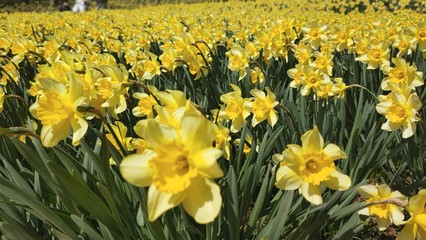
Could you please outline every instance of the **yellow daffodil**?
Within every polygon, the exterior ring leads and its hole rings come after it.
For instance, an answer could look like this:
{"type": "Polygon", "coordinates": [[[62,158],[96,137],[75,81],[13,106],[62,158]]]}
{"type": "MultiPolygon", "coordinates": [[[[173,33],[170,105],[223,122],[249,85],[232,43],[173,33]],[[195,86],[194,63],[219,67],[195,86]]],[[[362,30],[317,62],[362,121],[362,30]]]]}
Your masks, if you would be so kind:
{"type": "Polygon", "coordinates": [[[239,72],[239,76],[238,80],[240,80],[246,76],[248,64],[248,61],[245,50],[239,47],[235,47],[226,53],[229,59],[228,64],[228,68],[233,71],[237,71],[239,72]]]}
{"type": "Polygon", "coordinates": [[[301,85],[302,83],[301,93],[304,97],[310,94],[311,90],[315,93],[319,90],[321,85],[325,85],[329,83],[331,81],[329,76],[318,69],[314,67],[309,66],[305,66],[303,69],[304,75],[301,79],[302,80],[301,85]]]}
{"type": "Polygon", "coordinates": [[[302,85],[302,83],[306,76],[304,71],[304,67],[305,65],[299,63],[294,67],[296,68],[292,68],[287,71],[288,76],[292,79],[293,79],[290,83],[290,87],[295,88],[297,88],[302,85]]]}
{"type": "Polygon", "coordinates": [[[258,82],[262,83],[264,81],[265,77],[262,71],[259,67],[255,67],[252,69],[250,69],[250,79],[252,84],[256,84],[254,83],[258,82]]]}
{"type": "Polygon", "coordinates": [[[158,104],[154,97],[145,93],[140,93],[138,92],[133,94],[133,97],[139,100],[137,106],[132,109],[132,112],[134,116],[138,117],[142,117],[147,116],[148,118],[152,118],[153,116],[153,107],[157,105],[158,104]]]}
{"type": "Polygon", "coordinates": [[[402,137],[405,138],[411,137],[416,131],[416,122],[420,120],[420,119],[417,115],[418,110],[420,109],[422,104],[419,98],[416,93],[411,93],[411,88],[404,88],[401,93],[395,92],[391,92],[388,96],[380,95],[379,98],[380,103],[375,107],[379,114],[385,115],[387,122],[382,125],[382,129],[388,131],[394,131],[401,128],[403,129],[402,137]]]}
{"type": "MultiPolygon", "coordinates": [[[[120,144],[124,147],[126,151],[129,151],[133,150],[132,143],[131,144],[132,138],[130,137],[126,137],[127,133],[127,128],[122,122],[116,121],[115,124],[110,125],[114,133],[117,137],[119,141],[120,144]]],[[[117,142],[112,134],[110,130],[106,125],[105,128],[107,131],[106,135],[105,135],[109,142],[122,154],[121,150],[118,143],[117,142]]],[[[110,157],[110,164],[116,164],[114,160],[110,157]]]]}
{"type": "Polygon", "coordinates": [[[152,119],[147,120],[147,127],[143,137],[149,143],[150,151],[146,151],[142,154],[135,154],[125,157],[120,166],[120,172],[128,182],[141,187],[149,186],[148,195],[148,216],[150,221],[154,221],[166,211],[182,203],[184,210],[200,224],[205,224],[213,221],[217,216],[221,208],[222,200],[219,186],[211,179],[222,177],[223,173],[216,160],[221,156],[222,151],[212,146],[215,136],[213,124],[204,117],[199,115],[189,114],[181,119],[179,128],[173,128],[167,125],[161,124],[152,119]]]}
{"type": "Polygon", "coordinates": [[[426,50],[426,22],[423,18],[423,21],[418,23],[417,27],[413,27],[409,28],[410,33],[412,34],[414,38],[410,41],[413,43],[417,43],[418,44],[418,48],[422,51],[426,50]]]}
{"type": "Polygon", "coordinates": [[[3,110],[4,98],[5,96],[3,88],[0,88],[0,114],[3,110]]]}
{"type": "Polygon", "coordinates": [[[307,43],[314,49],[318,49],[321,44],[326,41],[327,41],[327,37],[326,33],[327,27],[326,25],[320,26],[317,24],[313,24],[310,26],[306,26],[302,27],[302,30],[304,34],[304,39],[303,37],[302,42],[307,43]]]}
{"type": "Polygon", "coordinates": [[[276,181],[275,186],[281,189],[288,190],[293,190],[298,189],[306,200],[316,205],[322,204],[323,200],[321,194],[321,183],[332,189],[342,191],[348,189],[351,184],[351,179],[340,170],[334,163],[334,161],[342,158],[346,158],[346,154],[335,144],[329,144],[324,147],[324,141],[316,126],[312,129],[301,136],[302,146],[294,144],[287,145],[287,148],[280,154],[274,155],[274,159],[281,162],[276,174],[276,181]]]}
{"type": "Polygon", "coordinates": [[[271,92],[269,88],[266,88],[267,95],[262,90],[254,89],[250,91],[251,95],[254,96],[254,100],[246,104],[248,110],[253,113],[252,124],[253,127],[262,121],[267,120],[268,124],[273,127],[277,123],[278,119],[278,115],[276,110],[274,108],[280,103],[276,99],[275,93],[271,92]]]}
{"type": "Polygon", "coordinates": [[[403,223],[405,226],[398,235],[396,239],[399,240],[409,240],[420,239],[418,240],[426,239],[426,190],[420,190],[418,194],[410,198],[408,203],[407,210],[410,215],[409,219],[403,223]]]}
{"type": "Polygon", "coordinates": [[[423,73],[419,71],[416,71],[417,69],[415,65],[411,65],[407,63],[404,59],[399,57],[396,57],[392,59],[393,64],[394,62],[395,67],[389,67],[387,66],[383,68],[383,73],[388,76],[384,78],[381,84],[381,88],[388,91],[392,89],[387,84],[392,83],[399,88],[408,86],[413,89],[424,84],[423,79],[423,73]]]}
{"type": "Polygon", "coordinates": [[[73,132],[73,136],[72,141],[73,145],[78,145],[80,140],[87,131],[88,125],[82,114],[76,109],[80,105],[86,105],[85,98],[83,97],[83,83],[73,74],[68,75],[70,83],[68,89],[61,83],[53,79],[46,78],[38,80],[43,87],[44,92],[37,97],[37,101],[29,108],[32,115],[41,121],[42,127],[40,136],[42,144],[47,147],[52,147],[58,144],[62,140],[68,137],[71,128],[73,132]]]}
{"type": "Polygon", "coordinates": [[[383,67],[391,65],[390,64],[389,60],[390,56],[390,52],[388,46],[384,43],[381,42],[376,45],[372,45],[368,47],[367,48],[366,53],[365,53],[355,59],[358,61],[360,61],[368,65],[367,69],[376,69],[378,68],[383,69],[383,67]]]}
{"type": "Polygon", "coordinates": [[[220,110],[219,115],[222,118],[226,120],[231,120],[232,122],[231,128],[230,128],[232,132],[238,132],[244,124],[244,120],[251,114],[246,107],[250,100],[250,99],[241,97],[241,92],[240,88],[236,85],[230,84],[234,91],[223,95],[220,98],[221,101],[226,104],[225,110],[220,110]]]}
{"type": "Polygon", "coordinates": [[[407,198],[398,191],[391,192],[391,190],[389,186],[385,184],[379,185],[375,185],[367,184],[369,185],[364,185],[357,188],[357,192],[366,199],[364,203],[377,203],[361,210],[357,212],[362,215],[370,216],[374,216],[376,217],[379,229],[381,231],[385,230],[389,225],[394,224],[398,225],[402,223],[404,219],[403,208],[407,203],[407,198]]]}
{"type": "Polygon", "coordinates": [[[334,81],[335,82],[333,86],[332,91],[335,97],[338,98],[344,98],[345,94],[345,92],[349,87],[344,83],[342,78],[335,78],[334,81]]]}
{"type": "Polygon", "coordinates": [[[227,128],[223,126],[219,126],[215,124],[214,126],[215,134],[215,147],[223,151],[223,157],[228,160],[229,160],[230,154],[230,143],[231,137],[229,136],[230,130],[227,128]]]}

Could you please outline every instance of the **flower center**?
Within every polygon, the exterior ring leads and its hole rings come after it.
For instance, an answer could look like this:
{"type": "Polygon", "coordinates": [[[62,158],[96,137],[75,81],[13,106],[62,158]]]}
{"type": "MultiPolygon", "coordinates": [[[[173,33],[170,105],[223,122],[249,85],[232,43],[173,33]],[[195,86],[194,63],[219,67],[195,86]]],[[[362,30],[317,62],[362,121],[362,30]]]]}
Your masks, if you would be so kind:
{"type": "Polygon", "coordinates": [[[271,109],[271,105],[266,102],[266,101],[262,99],[256,98],[253,103],[253,111],[254,115],[255,115],[260,118],[264,118],[268,116],[265,116],[268,114],[271,109]]]}
{"type": "Polygon", "coordinates": [[[72,103],[68,101],[65,97],[58,94],[54,92],[47,92],[38,99],[38,103],[37,114],[39,120],[41,121],[42,125],[46,125],[49,126],[54,125],[60,122],[65,119],[69,118],[74,112],[72,103]]]}
{"type": "Polygon", "coordinates": [[[145,115],[150,115],[152,113],[152,109],[156,104],[157,103],[148,96],[145,96],[141,98],[138,103],[138,107],[141,113],[143,113],[145,115]]]}
{"type": "Polygon", "coordinates": [[[299,169],[302,175],[303,181],[311,183],[315,185],[320,185],[320,183],[329,179],[331,174],[335,170],[335,166],[333,161],[326,161],[323,152],[316,152],[314,153],[302,154],[303,159],[303,163],[300,165],[299,169]]]}
{"type": "Polygon", "coordinates": [[[241,106],[237,104],[238,103],[234,100],[230,100],[232,101],[228,101],[227,104],[225,111],[228,116],[230,119],[234,119],[238,117],[242,112],[242,110],[243,110],[241,106]]]}
{"type": "Polygon", "coordinates": [[[386,114],[389,120],[394,123],[401,123],[407,119],[407,110],[402,106],[398,104],[393,104],[392,106],[387,109],[386,114]]]}
{"type": "MultiPolygon", "coordinates": [[[[370,214],[373,214],[379,217],[380,218],[386,218],[388,217],[390,204],[382,203],[380,204],[376,204],[369,207],[370,214]]],[[[377,202],[383,200],[384,200],[384,198],[376,197],[375,198],[371,198],[365,201],[368,203],[371,202],[377,202]]]]}
{"type": "Polygon", "coordinates": [[[186,190],[190,185],[193,178],[197,176],[197,172],[195,168],[191,162],[189,152],[182,143],[179,143],[174,141],[166,145],[158,147],[155,151],[158,155],[149,162],[157,171],[153,178],[153,182],[159,191],[175,194],[186,190]]]}

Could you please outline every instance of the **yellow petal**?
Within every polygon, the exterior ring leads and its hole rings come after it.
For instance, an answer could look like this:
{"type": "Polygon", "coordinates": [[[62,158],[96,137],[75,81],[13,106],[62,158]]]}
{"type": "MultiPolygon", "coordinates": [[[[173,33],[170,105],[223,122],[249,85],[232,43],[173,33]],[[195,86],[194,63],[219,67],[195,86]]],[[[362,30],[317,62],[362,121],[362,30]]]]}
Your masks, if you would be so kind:
{"type": "Polygon", "coordinates": [[[192,159],[193,162],[198,171],[206,177],[211,178],[219,178],[223,176],[223,172],[218,163],[217,164],[217,159],[222,155],[222,151],[216,148],[206,148],[195,153],[192,159]]]}
{"type": "Polygon", "coordinates": [[[204,117],[199,115],[194,114],[190,114],[184,116],[181,121],[182,133],[182,140],[186,147],[192,151],[196,152],[203,149],[207,147],[211,147],[215,137],[214,128],[212,123],[204,117]]]}
{"type": "Polygon", "coordinates": [[[154,221],[165,212],[170,209],[178,205],[182,202],[185,197],[185,193],[172,194],[168,193],[161,192],[156,189],[155,185],[151,184],[149,188],[148,193],[148,215],[149,221],[154,221]]]}
{"type": "Polygon", "coordinates": [[[422,213],[424,214],[419,214],[415,217],[415,221],[418,225],[418,227],[424,229],[422,230],[426,232],[426,213],[422,213]]]}
{"type": "Polygon", "coordinates": [[[324,142],[323,138],[318,130],[318,129],[315,125],[313,129],[308,131],[302,135],[301,139],[302,143],[302,147],[304,151],[309,152],[317,152],[322,150],[324,146],[324,142]]]}
{"type": "Polygon", "coordinates": [[[58,142],[67,138],[70,132],[70,125],[68,121],[62,121],[52,126],[43,126],[40,135],[43,146],[48,147],[53,147],[60,143],[58,142]]]}
{"type": "Polygon", "coordinates": [[[369,198],[378,196],[378,191],[376,186],[369,184],[368,185],[364,185],[357,188],[357,192],[363,197],[365,198],[369,198]]]}
{"type": "Polygon", "coordinates": [[[391,221],[389,218],[383,218],[377,217],[377,220],[379,231],[383,231],[388,227],[390,226],[392,222],[391,221]]]}
{"type": "Polygon", "coordinates": [[[168,126],[158,124],[155,120],[151,119],[149,119],[148,118],[147,125],[144,132],[143,130],[144,136],[141,137],[143,137],[148,141],[149,141],[150,145],[155,146],[164,145],[172,141],[177,137],[177,133],[176,130],[168,126]]]}
{"type": "Polygon", "coordinates": [[[339,146],[338,146],[334,144],[328,144],[323,150],[323,151],[328,158],[328,160],[329,160],[333,161],[338,159],[345,158],[347,157],[345,152],[342,151],[339,146]]]}
{"type": "Polygon", "coordinates": [[[88,124],[86,120],[83,118],[78,117],[74,116],[74,117],[70,119],[71,126],[73,130],[73,135],[72,144],[75,146],[79,144],[81,139],[85,134],[88,128],[88,124]]]}
{"type": "Polygon", "coordinates": [[[415,224],[406,224],[404,228],[401,230],[397,236],[396,240],[414,240],[415,238],[416,227],[415,224]]]}
{"type": "Polygon", "coordinates": [[[301,163],[302,159],[301,154],[302,156],[302,149],[299,145],[293,144],[289,144],[288,146],[287,144],[287,149],[283,151],[283,159],[290,164],[296,164],[296,165],[301,163]]]}
{"type": "Polygon", "coordinates": [[[402,224],[404,219],[404,215],[400,207],[394,205],[390,205],[390,214],[391,219],[394,224],[398,225],[402,224]]]}
{"type": "Polygon", "coordinates": [[[121,174],[126,181],[132,184],[140,187],[144,187],[150,185],[152,181],[152,178],[155,173],[155,169],[149,166],[149,162],[154,156],[155,158],[155,153],[151,151],[146,151],[142,154],[134,154],[124,157],[120,165],[120,170],[121,174]]]}
{"type": "Polygon", "coordinates": [[[211,222],[216,218],[220,211],[222,203],[222,198],[220,194],[220,189],[218,185],[211,180],[200,177],[194,179],[189,189],[186,197],[183,202],[183,206],[186,211],[193,217],[197,223],[204,224],[211,222]]]}
{"type": "Polygon", "coordinates": [[[69,91],[69,95],[72,102],[73,102],[79,98],[82,97],[83,93],[83,83],[76,74],[69,73],[68,75],[67,75],[70,81],[69,91]]]}
{"type": "Polygon", "coordinates": [[[301,186],[300,190],[305,199],[313,204],[318,205],[322,204],[323,202],[323,200],[321,194],[320,186],[318,185],[314,185],[307,182],[303,182],[301,186]]]}
{"type": "Polygon", "coordinates": [[[338,190],[340,191],[347,190],[351,185],[351,181],[350,177],[342,173],[340,169],[336,168],[336,170],[331,173],[329,180],[325,181],[326,186],[334,190],[338,190]]]}
{"type": "Polygon", "coordinates": [[[276,174],[276,181],[275,186],[278,188],[286,190],[293,190],[297,189],[301,186],[302,182],[302,178],[298,175],[292,169],[287,166],[280,166],[276,174]]]}

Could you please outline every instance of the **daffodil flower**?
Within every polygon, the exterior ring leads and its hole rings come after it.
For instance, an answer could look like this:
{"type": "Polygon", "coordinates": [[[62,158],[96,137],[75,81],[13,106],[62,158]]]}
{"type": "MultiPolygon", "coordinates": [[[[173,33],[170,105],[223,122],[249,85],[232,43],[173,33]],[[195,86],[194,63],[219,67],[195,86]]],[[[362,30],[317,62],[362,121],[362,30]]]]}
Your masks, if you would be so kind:
{"type": "Polygon", "coordinates": [[[178,128],[159,123],[152,119],[148,119],[143,138],[149,143],[149,149],[143,153],[130,155],[124,158],[120,166],[120,171],[127,182],[142,187],[149,186],[148,195],[148,216],[150,221],[154,221],[166,211],[182,203],[184,210],[201,224],[212,222],[220,212],[222,201],[219,186],[211,179],[222,177],[223,173],[217,162],[223,151],[211,146],[215,137],[213,124],[203,116],[194,114],[189,114],[182,117],[178,128]]]}
{"type": "Polygon", "coordinates": [[[229,59],[228,64],[228,68],[233,71],[238,71],[239,73],[239,80],[243,79],[246,75],[247,73],[246,69],[248,66],[248,59],[245,52],[245,49],[239,48],[234,48],[232,49],[226,53],[229,59]]]}
{"type": "Polygon", "coordinates": [[[380,114],[385,115],[387,122],[382,125],[382,129],[388,131],[394,131],[401,128],[403,129],[402,136],[404,138],[409,138],[415,133],[416,129],[416,122],[420,120],[420,119],[417,115],[418,110],[421,108],[421,102],[419,98],[416,93],[411,93],[411,88],[407,87],[408,88],[403,89],[401,93],[395,92],[391,92],[388,96],[380,95],[379,98],[380,103],[376,107],[377,112],[380,114]]]}
{"type": "Polygon", "coordinates": [[[232,89],[235,91],[221,95],[220,100],[227,105],[224,110],[220,110],[219,115],[222,119],[231,120],[232,122],[231,129],[230,127],[231,132],[237,132],[243,127],[244,121],[250,114],[250,113],[246,107],[250,100],[250,99],[246,98],[242,98],[240,88],[236,85],[230,84],[232,89]]]}
{"type": "Polygon", "coordinates": [[[4,96],[5,96],[3,88],[0,88],[0,114],[3,110],[4,96]]]}
{"type": "Polygon", "coordinates": [[[322,204],[323,200],[321,194],[321,183],[332,189],[342,191],[348,189],[351,184],[351,179],[340,170],[334,163],[334,161],[342,158],[346,158],[346,154],[335,144],[329,144],[324,147],[324,141],[316,126],[312,129],[301,136],[302,146],[294,144],[287,145],[287,148],[281,154],[277,154],[273,156],[274,161],[280,161],[280,166],[276,174],[276,181],[275,186],[281,189],[288,190],[293,190],[298,189],[306,200],[316,205],[322,204]]]}
{"type": "Polygon", "coordinates": [[[262,90],[254,89],[250,91],[251,95],[254,96],[254,101],[250,102],[246,104],[247,108],[253,113],[252,124],[253,127],[262,121],[267,120],[268,124],[273,127],[278,121],[278,116],[277,111],[273,108],[279,104],[274,93],[268,88],[266,88],[267,95],[262,90]]]}
{"type": "Polygon", "coordinates": [[[362,215],[370,216],[374,216],[376,217],[379,229],[381,231],[385,230],[389,225],[394,224],[398,225],[402,223],[404,219],[403,209],[404,208],[398,205],[406,205],[407,203],[407,198],[398,191],[394,191],[392,192],[388,185],[384,184],[380,185],[373,185],[369,184],[358,187],[357,191],[362,197],[366,198],[365,203],[377,203],[361,210],[357,212],[362,215]],[[392,204],[393,202],[397,202],[401,204],[392,204]]]}
{"type": "Polygon", "coordinates": [[[42,85],[44,90],[42,94],[37,97],[37,101],[30,107],[30,111],[33,116],[41,121],[42,127],[40,136],[42,144],[47,147],[52,147],[57,145],[62,140],[68,137],[71,128],[73,132],[72,144],[77,145],[86,132],[88,127],[88,123],[83,116],[84,115],[77,110],[78,105],[86,105],[85,99],[83,96],[83,83],[73,74],[68,75],[70,83],[68,89],[61,83],[53,79],[47,78],[39,79],[39,83],[42,85]]]}
{"type": "Polygon", "coordinates": [[[426,190],[420,190],[418,194],[410,198],[408,205],[406,209],[410,215],[409,219],[403,223],[405,226],[397,236],[396,240],[403,240],[426,239],[426,190]]]}

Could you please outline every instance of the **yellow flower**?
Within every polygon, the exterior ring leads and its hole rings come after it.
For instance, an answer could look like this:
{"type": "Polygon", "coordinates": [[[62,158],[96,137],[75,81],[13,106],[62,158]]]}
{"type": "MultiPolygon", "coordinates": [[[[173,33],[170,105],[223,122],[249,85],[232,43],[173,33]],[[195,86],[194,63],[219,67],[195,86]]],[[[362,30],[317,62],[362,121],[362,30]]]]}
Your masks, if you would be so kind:
{"type": "Polygon", "coordinates": [[[0,114],[3,110],[3,108],[4,98],[5,96],[3,88],[0,88],[0,114]]]}
{"type": "Polygon", "coordinates": [[[250,69],[250,79],[252,84],[256,84],[254,83],[259,82],[262,83],[263,82],[265,78],[263,73],[261,69],[259,67],[255,67],[252,69],[250,69]]]}
{"type": "Polygon", "coordinates": [[[418,23],[417,27],[413,27],[409,29],[410,33],[415,37],[410,41],[413,43],[417,43],[420,50],[421,51],[422,51],[426,50],[426,21],[422,20],[424,21],[418,23]]]}
{"type": "Polygon", "coordinates": [[[385,115],[387,122],[382,125],[382,129],[388,131],[394,131],[400,128],[404,129],[403,130],[402,137],[407,138],[412,136],[416,130],[416,122],[421,119],[417,116],[417,112],[421,107],[422,103],[416,93],[411,93],[411,88],[404,88],[401,93],[392,92],[387,96],[379,96],[380,103],[375,107],[379,114],[385,115]]]}
{"type": "Polygon", "coordinates": [[[346,89],[349,87],[344,83],[342,78],[335,78],[334,80],[335,82],[333,86],[332,91],[335,97],[338,98],[344,98],[346,89]]]}
{"type": "Polygon", "coordinates": [[[241,96],[241,92],[240,88],[236,85],[230,84],[234,91],[223,95],[220,98],[221,101],[226,104],[226,109],[219,111],[219,117],[228,120],[232,120],[231,131],[234,132],[238,132],[244,124],[244,120],[251,114],[246,107],[250,100],[251,99],[243,98],[241,96]]]}
{"type": "MultiPolygon", "coordinates": [[[[113,124],[110,125],[114,133],[117,137],[120,143],[125,149],[125,150],[129,151],[133,150],[133,147],[131,143],[132,139],[131,137],[126,137],[127,133],[127,128],[122,122],[116,121],[114,126],[113,124]]],[[[108,133],[105,135],[109,142],[122,154],[121,150],[117,142],[111,132],[107,126],[105,126],[105,130],[106,129],[108,133]]],[[[114,160],[110,157],[110,164],[116,164],[114,160]]]]}
{"type": "Polygon", "coordinates": [[[295,48],[294,52],[296,58],[300,64],[309,64],[311,60],[311,47],[306,45],[302,42],[295,46],[295,48]]]}
{"type": "Polygon", "coordinates": [[[214,126],[215,134],[215,147],[222,150],[223,152],[223,157],[228,160],[229,160],[230,154],[230,142],[231,138],[229,135],[230,130],[227,128],[223,126],[219,126],[215,124],[214,126]]]}
{"type": "Polygon", "coordinates": [[[255,97],[253,101],[246,104],[247,108],[253,113],[252,124],[253,127],[262,121],[267,120],[268,124],[273,127],[278,120],[278,116],[277,111],[273,108],[279,104],[274,93],[271,92],[269,88],[266,88],[267,95],[262,91],[257,89],[253,89],[250,91],[251,95],[255,97]]]}
{"type": "Polygon", "coordinates": [[[305,96],[309,95],[312,89],[315,94],[319,90],[321,85],[325,85],[329,83],[330,81],[330,77],[326,74],[322,72],[318,69],[314,67],[310,66],[305,66],[303,69],[304,75],[305,76],[301,77],[302,83],[301,93],[304,97],[305,96]]]}
{"type": "Polygon", "coordinates": [[[377,220],[379,229],[381,231],[385,230],[389,225],[394,224],[398,225],[402,223],[404,219],[403,209],[400,205],[407,205],[407,198],[398,191],[394,191],[392,192],[388,185],[384,184],[380,185],[371,185],[369,184],[358,187],[357,191],[362,197],[366,198],[365,203],[378,203],[358,211],[359,214],[369,216],[375,216],[377,220]],[[392,204],[390,203],[398,203],[398,205],[392,204]]]}
{"type": "Polygon", "coordinates": [[[372,44],[371,46],[367,47],[366,53],[365,53],[355,59],[358,61],[360,61],[368,65],[367,69],[376,69],[380,67],[380,69],[384,69],[382,68],[390,65],[389,59],[390,57],[390,53],[389,49],[387,45],[383,43],[380,43],[376,45],[372,44]]]}
{"type": "Polygon", "coordinates": [[[315,67],[320,70],[324,73],[330,76],[332,75],[333,65],[333,56],[331,52],[324,52],[326,53],[319,52],[315,51],[317,52],[314,52],[315,61],[311,64],[314,68],[315,67]]]}
{"type": "Polygon", "coordinates": [[[318,26],[317,24],[312,24],[312,26],[308,26],[302,27],[302,31],[304,32],[304,38],[300,41],[310,44],[313,49],[317,50],[322,43],[327,41],[327,37],[326,33],[327,27],[326,25],[322,26],[318,26]]]}
{"type": "Polygon", "coordinates": [[[423,79],[423,73],[419,71],[416,71],[417,69],[415,65],[412,66],[405,61],[405,59],[398,57],[396,57],[391,60],[395,65],[395,67],[389,67],[387,66],[383,68],[383,73],[388,76],[384,78],[381,84],[381,88],[388,91],[392,89],[388,86],[390,82],[395,86],[399,88],[407,86],[413,89],[424,84],[423,79]]]}
{"type": "Polygon", "coordinates": [[[233,71],[238,71],[239,73],[239,79],[237,80],[240,80],[246,76],[246,69],[248,66],[248,61],[245,49],[235,47],[226,53],[229,59],[228,64],[228,68],[233,71]]]}
{"type": "Polygon", "coordinates": [[[410,218],[404,222],[405,226],[402,230],[398,235],[396,239],[399,240],[403,240],[426,239],[426,190],[420,190],[418,194],[410,198],[407,208],[406,208],[410,215],[410,218]]]}
{"type": "Polygon", "coordinates": [[[295,88],[296,88],[302,85],[302,82],[303,80],[306,76],[304,71],[304,67],[305,65],[299,63],[294,67],[296,68],[292,68],[287,71],[287,75],[294,80],[290,82],[290,87],[295,88]]]}
{"type": "Polygon", "coordinates": [[[301,136],[302,146],[294,144],[287,145],[287,149],[283,150],[282,155],[274,155],[275,160],[281,161],[280,166],[276,174],[276,181],[275,186],[281,189],[288,190],[293,190],[298,189],[305,198],[305,199],[314,204],[318,205],[323,202],[320,185],[323,183],[328,187],[332,189],[341,191],[349,188],[351,184],[351,179],[340,170],[333,162],[338,159],[346,158],[346,154],[335,144],[329,144],[324,147],[324,141],[316,126],[312,129],[301,136]]]}
{"type": "Polygon", "coordinates": [[[145,93],[140,93],[138,92],[133,94],[133,97],[139,100],[137,106],[132,109],[132,112],[134,116],[138,117],[142,117],[147,116],[148,118],[152,118],[153,116],[153,107],[157,105],[158,104],[154,97],[145,93]]]}
{"type": "Polygon", "coordinates": [[[223,173],[217,162],[223,151],[211,146],[215,137],[213,124],[204,117],[199,115],[189,114],[182,117],[179,128],[173,128],[167,125],[160,124],[152,119],[147,119],[147,126],[143,137],[150,145],[150,151],[146,151],[142,154],[134,154],[124,158],[120,167],[121,174],[128,182],[141,187],[149,186],[148,195],[148,216],[150,221],[154,221],[166,211],[182,203],[185,210],[190,215],[200,224],[205,224],[213,221],[219,213],[222,202],[219,186],[211,179],[222,177],[223,173]]]}
{"type": "Polygon", "coordinates": [[[70,82],[68,90],[62,83],[55,80],[47,78],[38,80],[43,87],[44,92],[38,96],[37,101],[29,108],[32,115],[41,121],[42,127],[40,136],[42,144],[47,147],[52,147],[57,145],[62,140],[68,137],[71,128],[73,131],[73,137],[72,141],[73,145],[78,145],[80,140],[84,135],[88,128],[88,124],[81,113],[76,109],[80,105],[86,105],[84,96],[83,98],[83,83],[73,74],[69,74],[70,82]]]}

